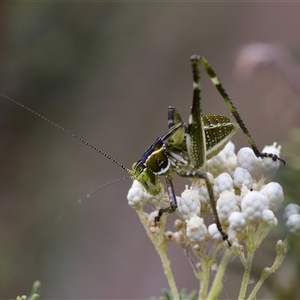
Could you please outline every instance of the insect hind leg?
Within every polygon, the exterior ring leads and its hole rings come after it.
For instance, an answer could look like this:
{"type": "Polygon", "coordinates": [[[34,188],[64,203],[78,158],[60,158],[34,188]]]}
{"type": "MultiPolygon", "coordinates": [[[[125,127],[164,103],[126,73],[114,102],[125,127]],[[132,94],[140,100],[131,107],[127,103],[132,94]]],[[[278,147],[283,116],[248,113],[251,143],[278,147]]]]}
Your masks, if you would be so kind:
{"type": "Polygon", "coordinates": [[[219,79],[212,68],[209,63],[203,56],[199,56],[198,59],[208,75],[225,102],[235,119],[242,130],[250,146],[257,157],[263,158],[267,157],[271,158],[275,161],[279,160],[280,161],[285,165],[285,161],[277,156],[276,154],[268,153],[263,153],[259,151],[257,146],[244,123],[233,103],[229,96],[223,87],[219,79]]]}

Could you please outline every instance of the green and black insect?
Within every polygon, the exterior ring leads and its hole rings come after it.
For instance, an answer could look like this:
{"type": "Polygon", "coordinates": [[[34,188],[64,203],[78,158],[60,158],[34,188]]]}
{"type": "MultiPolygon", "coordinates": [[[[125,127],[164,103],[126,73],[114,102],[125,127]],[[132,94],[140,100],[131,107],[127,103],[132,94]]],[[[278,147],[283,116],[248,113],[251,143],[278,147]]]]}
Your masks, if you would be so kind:
{"type": "Polygon", "coordinates": [[[222,236],[224,241],[227,241],[229,245],[228,236],[223,229],[219,220],[212,186],[208,178],[206,173],[199,169],[205,165],[206,161],[219,153],[226,145],[240,126],[250,146],[253,150],[256,156],[262,158],[268,157],[276,161],[278,160],[285,164],[283,160],[276,155],[271,153],[261,153],[255,143],[228,95],[225,91],[217,76],[205,58],[194,54],[190,59],[191,61],[193,77],[193,98],[190,116],[188,122],[183,122],[181,116],[174,107],[170,106],[168,110],[168,129],[163,135],[159,136],[153,144],[147,149],[139,160],[133,164],[132,169],[128,169],[110,156],[61,126],[13,99],[1,94],[1,96],[17,104],[38,116],[72,136],[113,162],[130,174],[128,178],[139,181],[150,194],[157,195],[162,191],[163,185],[160,178],[164,176],[166,183],[167,189],[170,201],[169,207],[160,209],[155,220],[157,226],[163,213],[171,213],[175,211],[177,207],[175,192],[172,180],[174,174],[188,178],[201,178],[205,180],[210,200],[213,216],[218,229],[222,236]],[[200,65],[204,68],[212,82],[215,86],[224,100],[235,119],[236,123],[231,121],[228,117],[219,115],[213,115],[203,116],[201,106],[201,98],[200,65]]]}
{"type": "Polygon", "coordinates": [[[190,59],[193,73],[193,99],[190,117],[188,122],[183,122],[179,114],[174,107],[169,106],[168,117],[168,131],[158,138],[145,152],[140,160],[134,164],[131,173],[133,178],[139,181],[151,195],[155,195],[159,194],[162,188],[162,184],[160,180],[160,176],[164,176],[170,201],[170,207],[160,209],[155,221],[159,222],[161,215],[166,212],[171,213],[175,211],[177,207],[176,198],[172,181],[172,177],[175,173],[182,177],[193,178],[201,178],[205,180],[208,191],[214,219],[218,229],[222,235],[223,239],[228,241],[228,237],[222,227],[218,217],[212,186],[208,179],[207,174],[199,169],[204,166],[206,161],[219,153],[228,143],[240,126],[256,156],[261,158],[268,157],[272,158],[275,162],[277,160],[286,163],[276,155],[269,153],[261,153],[255,143],[228,95],[225,91],[215,73],[205,58],[194,54],[190,59]],[[202,65],[227,105],[235,119],[237,123],[232,122],[227,116],[215,115],[203,116],[201,108],[201,94],[200,71],[200,65],[202,65]]]}

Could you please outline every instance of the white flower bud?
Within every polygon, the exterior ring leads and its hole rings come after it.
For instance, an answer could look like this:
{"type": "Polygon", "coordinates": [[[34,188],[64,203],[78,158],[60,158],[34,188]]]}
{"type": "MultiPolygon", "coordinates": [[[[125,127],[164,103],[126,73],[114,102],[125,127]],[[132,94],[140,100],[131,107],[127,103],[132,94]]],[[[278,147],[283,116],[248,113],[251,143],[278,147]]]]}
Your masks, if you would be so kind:
{"type": "Polygon", "coordinates": [[[227,173],[223,173],[221,174],[215,178],[214,185],[214,193],[217,198],[222,192],[223,192],[227,190],[228,191],[232,190],[233,186],[233,181],[229,174],[227,173]]]}
{"type": "Polygon", "coordinates": [[[221,151],[216,155],[212,157],[212,158],[207,161],[207,167],[211,173],[215,176],[225,171],[226,159],[227,159],[225,153],[222,151],[221,151]]]}
{"type": "Polygon", "coordinates": [[[240,167],[237,167],[235,170],[233,177],[234,185],[239,188],[241,189],[244,185],[245,186],[249,189],[251,189],[253,184],[253,180],[251,175],[248,170],[244,169],[240,167]]]}
{"type": "Polygon", "coordinates": [[[278,169],[279,169],[280,165],[280,161],[278,160],[274,161],[272,158],[266,157],[261,160],[260,167],[261,173],[267,178],[272,178],[275,174],[278,169]]]}
{"type": "Polygon", "coordinates": [[[176,197],[177,199],[177,209],[181,217],[185,220],[190,219],[192,216],[197,215],[200,213],[201,205],[199,199],[199,194],[197,190],[187,189],[181,194],[181,197],[176,197]]]}
{"type": "Polygon", "coordinates": [[[223,238],[215,223],[214,223],[210,225],[209,225],[208,229],[208,233],[211,239],[217,242],[220,242],[224,239],[223,238]]]}
{"type": "Polygon", "coordinates": [[[210,200],[208,192],[206,185],[201,185],[203,186],[197,187],[197,189],[199,196],[199,200],[201,204],[201,207],[204,207],[208,205],[209,203],[210,205],[210,200]]]}
{"type": "Polygon", "coordinates": [[[134,180],[131,187],[128,192],[127,196],[128,204],[135,209],[137,209],[141,207],[147,200],[147,199],[144,187],[136,180],[134,180]]]}
{"type": "Polygon", "coordinates": [[[290,216],[294,214],[300,214],[300,208],[297,204],[291,203],[287,205],[284,210],[284,214],[283,217],[286,222],[290,216]]]}
{"type": "Polygon", "coordinates": [[[247,223],[244,214],[240,212],[236,211],[230,215],[228,219],[229,223],[229,228],[237,232],[240,232],[246,227],[247,223]]]}
{"type": "Polygon", "coordinates": [[[225,154],[227,159],[233,156],[237,156],[235,154],[235,146],[230,140],[226,145],[223,150],[222,150],[224,154],[225,154]]]}
{"type": "Polygon", "coordinates": [[[256,191],[252,191],[245,195],[245,196],[241,201],[241,208],[242,212],[247,220],[251,222],[258,221],[260,220],[262,215],[262,211],[265,209],[266,197],[258,192],[256,191]]]}
{"type": "Polygon", "coordinates": [[[221,193],[216,206],[219,218],[221,222],[226,224],[228,223],[228,219],[229,217],[233,212],[238,210],[236,199],[236,197],[233,191],[225,191],[221,193]]]}
{"type": "Polygon", "coordinates": [[[186,230],[186,235],[190,242],[195,243],[199,243],[204,242],[207,234],[207,229],[204,223],[203,219],[197,216],[193,216],[188,220],[186,220],[187,227],[186,230]]]}
{"type": "Polygon", "coordinates": [[[274,214],[272,210],[265,209],[267,210],[263,210],[262,215],[262,221],[268,225],[268,226],[273,227],[277,226],[278,222],[278,221],[274,214]]]}
{"type": "Polygon", "coordinates": [[[275,182],[271,182],[269,183],[261,189],[260,193],[268,198],[269,204],[269,209],[273,211],[274,212],[278,211],[281,206],[284,199],[284,196],[282,188],[278,183],[275,182]]]}
{"type": "MultiPolygon", "coordinates": [[[[259,170],[266,178],[270,178],[273,177],[280,166],[280,164],[281,164],[279,160],[274,161],[273,159],[269,157],[265,157],[260,160],[260,165],[259,170]]],[[[262,153],[276,154],[274,155],[280,156],[280,154],[281,146],[274,142],[273,145],[267,146],[266,145],[262,151],[262,153]]]]}
{"type": "Polygon", "coordinates": [[[286,223],[287,228],[288,228],[290,233],[298,235],[300,235],[300,215],[298,214],[294,214],[290,215],[286,223]]]}
{"type": "Polygon", "coordinates": [[[237,162],[238,166],[247,170],[253,176],[257,174],[257,170],[259,165],[259,160],[255,155],[252,149],[248,147],[245,147],[240,149],[237,155],[237,162]]]}

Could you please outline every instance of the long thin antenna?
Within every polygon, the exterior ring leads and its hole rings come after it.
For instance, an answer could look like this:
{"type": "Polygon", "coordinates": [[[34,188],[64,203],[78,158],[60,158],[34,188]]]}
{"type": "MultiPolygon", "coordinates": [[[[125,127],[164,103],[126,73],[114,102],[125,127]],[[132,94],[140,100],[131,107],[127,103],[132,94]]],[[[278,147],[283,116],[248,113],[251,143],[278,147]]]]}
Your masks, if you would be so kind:
{"type": "Polygon", "coordinates": [[[1,93],[0,92],[0,96],[7,99],[34,114],[46,121],[59,129],[64,132],[70,135],[74,138],[78,140],[82,143],[91,148],[117,165],[121,168],[123,169],[130,174],[131,174],[131,170],[127,168],[116,160],[104,152],[94,146],[81,138],[63,127],[58,124],[35,111],[26,106],[27,105],[22,104],[15,100],[1,93]]]}
{"type": "Polygon", "coordinates": [[[117,179],[116,179],[100,186],[95,189],[91,191],[82,198],[78,199],[68,210],[67,212],[57,217],[57,223],[61,222],[74,208],[81,204],[86,200],[88,199],[94,194],[100,190],[113,184],[123,180],[132,179],[131,177],[125,177],[117,179]]]}

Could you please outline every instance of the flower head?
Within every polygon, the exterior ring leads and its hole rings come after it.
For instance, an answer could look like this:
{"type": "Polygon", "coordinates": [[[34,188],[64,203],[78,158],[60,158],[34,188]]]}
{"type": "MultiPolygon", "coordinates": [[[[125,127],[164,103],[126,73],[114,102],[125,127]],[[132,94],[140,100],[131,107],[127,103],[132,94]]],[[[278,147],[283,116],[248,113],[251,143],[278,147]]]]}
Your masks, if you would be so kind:
{"type": "Polygon", "coordinates": [[[284,212],[284,218],[286,222],[286,225],[290,233],[300,236],[300,208],[298,205],[294,204],[290,203],[292,204],[287,205],[284,212]]]}
{"type": "MultiPolygon", "coordinates": [[[[213,187],[214,195],[214,199],[218,216],[224,230],[228,232],[230,238],[240,240],[242,243],[250,227],[252,232],[258,229],[268,232],[277,225],[278,222],[274,213],[278,211],[282,204],[284,197],[282,188],[278,183],[270,181],[279,166],[280,162],[268,157],[264,158],[260,158],[256,157],[252,149],[247,147],[241,148],[236,155],[234,152],[234,144],[230,141],[223,150],[209,160],[203,168],[205,171],[213,187]]],[[[210,240],[217,242],[222,241],[222,236],[217,228],[216,224],[207,224],[208,220],[204,216],[211,212],[211,204],[205,180],[193,178],[191,186],[186,186],[180,197],[176,197],[177,201],[177,212],[181,219],[185,221],[185,230],[187,239],[192,243],[198,243],[210,240]]],[[[138,208],[149,201],[159,207],[159,198],[164,196],[162,193],[154,199],[143,187],[136,182],[134,182],[131,189],[128,194],[128,200],[130,205],[138,208]]],[[[300,232],[300,224],[299,231],[295,220],[297,217],[290,219],[291,211],[297,211],[300,220],[300,211],[294,207],[286,213],[286,222],[293,232],[300,232]]],[[[273,153],[279,156],[281,147],[275,143],[264,148],[263,152],[273,153]]]]}

